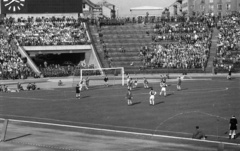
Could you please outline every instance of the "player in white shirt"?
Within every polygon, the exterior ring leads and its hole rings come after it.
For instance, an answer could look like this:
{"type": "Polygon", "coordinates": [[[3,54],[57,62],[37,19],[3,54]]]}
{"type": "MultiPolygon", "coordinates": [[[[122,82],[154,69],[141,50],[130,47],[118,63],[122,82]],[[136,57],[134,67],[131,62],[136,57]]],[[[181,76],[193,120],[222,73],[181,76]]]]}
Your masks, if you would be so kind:
{"type": "Polygon", "coordinates": [[[82,79],[79,83],[79,90],[82,91],[83,85],[83,84],[84,83],[82,79]]]}
{"type": "Polygon", "coordinates": [[[149,101],[150,105],[155,105],[155,102],[154,101],[156,93],[153,89],[152,87],[150,93],[149,91],[150,97],[149,101]]]}
{"type": "Polygon", "coordinates": [[[164,82],[161,84],[161,90],[159,95],[162,95],[163,92],[165,97],[166,97],[166,89],[168,85],[164,82]]]}
{"type": "Polygon", "coordinates": [[[131,77],[127,84],[128,85],[128,89],[131,90],[132,90],[133,86],[133,81],[131,77]]]}
{"type": "Polygon", "coordinates": [[[138,83],[138,79],[135,79],[134,82],[134,88],[137,88],[138,83]]]}
{"type": "Polygon", "coordinates": [[[131,78],[130,77],[128,73],[127,76],[127,86],[130,86],[128,85],[131,78]]]}
{"type": "Polygon", "coordinates": [[[86,80],[81,80],[81,83],[80,81],[79,85],[81,92],[83,89],[83,86],[87,91],[88,89],[87,85],[86,80]]]}

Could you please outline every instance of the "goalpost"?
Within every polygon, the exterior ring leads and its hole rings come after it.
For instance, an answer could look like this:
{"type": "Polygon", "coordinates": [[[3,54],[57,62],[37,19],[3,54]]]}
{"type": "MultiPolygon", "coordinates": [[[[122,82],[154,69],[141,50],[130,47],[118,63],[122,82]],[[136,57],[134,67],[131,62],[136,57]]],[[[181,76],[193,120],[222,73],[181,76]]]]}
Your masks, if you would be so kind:
{"type": "Polygon", "coordinates": [[[118,83],[116,82],[120,80],[120,83],[123,87],[124,85],[124,67],[114,67],[112,68],[103,68],[85,69],[80,69],[80,80],[79,78],[78,83],[83,80],[85,79],[83,78],[89,77],[90,81],[90,85],[92,85],[93,82],[91,81],[98,81],[94,84],[98,83],[98,85],[103,85],[104,83],[103,79],[104,79],[105,76],[108,76],[109,80],[109,84],[112,85],[114,85],[118,83]]]}

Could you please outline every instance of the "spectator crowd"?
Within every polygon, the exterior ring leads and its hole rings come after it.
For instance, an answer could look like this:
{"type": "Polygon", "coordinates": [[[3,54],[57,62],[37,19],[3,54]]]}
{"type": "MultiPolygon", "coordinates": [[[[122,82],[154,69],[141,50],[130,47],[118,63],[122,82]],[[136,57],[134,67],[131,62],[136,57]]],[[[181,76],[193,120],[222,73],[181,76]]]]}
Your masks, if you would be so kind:
{"type": "MultiPolygon", "coordinates": [[[[0,80],[4,79],[24,79],[30,76],[36,76],[33,72],[27,65],[27,59],[22,57],[18,50],[18,46],[33,46],[66,45],[79,45],[88,43],[89,40],[86,33],[86,29],[81,19],[80,18],[76,19],[72,17],[61,17],[59,18],[55,17],[47,18],[43,17],[39,18],[28,17],[27,19],[23,18],[16,18],[10,17],[8,18],[4,18],[1,22],[2,26],[0,38],[0,80]]],[[[39,68],[44,74],[46,76],[63,76],[72,75],[68,67],[62,67],[58,66],[57,69],[50,66],[48,68],[39,68]]]]}
{"type": "MultiPolygon", "coordinates": [[[[154,23],[152,39],[153,42],[148,46],[143,46],[139,51],[139,55],[141,58],[143,64],[143,68],[148,67],[154,68],[199,69],[204,70],[208,61],[210,51],[213,28],[215,27],[219,30],[217,50],[214,60],[214,67],[216,68],[229,69],[229,67],[238,68],[240,67],[240,25],[240,13],[236,13],[224,17],[218,20],[212,16],[203,16],[190,20],[183,20],[186,22],[170,22],[160,21],[158,23],[159,18],[154,18],[150,17],[146,18],[128,18],[116,19],[124,23],[132,23],[141,21],[154,23]],[[167,42],[164,44],[158,44],[163,41],[167,42]]],[[[25,19],[23,18],[4,18],[3,23],[8,36],[0,35],[0,79],[15,79],[26,78],[29,76],[34,75],[30,68],[26,65],[26,59],[21,56],[17,50],[17,46],[38,46],[61,45],[76,45],[85,44],[89,41],[83,21],[80,18],[76,19],[72,17],[52,17],[48,18],[44,17],[38,18],[29,17],[25,19]]],[[[71,66],[49,65],[45,67],[39,67],[44,77],[76,75],[76,70],[87,67],[79,66],[71,66]]],[[[109,55],[104,41],[101,41],[105,59],[108,59],[109,66],[112,66],[112,59],[109,55]]],[[[118,51],[125,53],[127,48],[120,47],[118,51]]],[[[100,32],[99,37],[103,37],[100,32]]]]}
{"type": "Polygon", "coordinates": [[[154,26],[154,30],[155,36],[154,34],[152,38],[153,42],[150,46],[144,46],[140,49],[139,54],[143,63],[143,67],[139,68],[146,68],[150,67],[152,68],[189,69],[194,69],[199,68],[204,71],[207,63],[210,52],[213,27],[215,26],[214,21],[211,17],[206,16],[203,22],[187,22],[176,24],[172,24],[164,22],[163,23],[159,23],[154,26]],[[155,42],[168,41],[168,44],[159,44],[155,42]]]}
{"type": "Polygon", "coordinates": [[[184,41],[188,43],[194,43],[195,40],[200,39],[200,40],[205,38],[204,37],[208,36],[209,33],[212,32],[212,28],[210,28],[214,25],[211,20],[210,22],[205,23],[195,22],[187,22],[176,24],[171,24],[164,22],[155,24],[154,31],[155,35],[152,36],[152,40],[156,42],[161,41],[184,41]]]}
{"type": "Polygon", "coordinates": [[[28,46],[61,45],[78,45],[85,44],[88,42],[88,38],[86,33],[86,29],[81,19],[77,19],[69,17],[63,17],[59,18],[53,17],[49,18],[41,17],[43,18],[37,17],[39,18],[28,17],[27,19],[21,18],[16,19],[11,17],[10,18],[6,18],[4,21],[6,25],[7,29],[7,33],[8,32],[15,36],[20,46],[28,46]]]}
{"type": "Polygon", "coordinates": [[[27,67],[26,60],[23,58],[22,58],[18,51],[16,49],[14,41],[10,38],[8,38],[2,35],[0,38],[0,80],[9,79],[22,79],[27,78],[30,74],[31,76],[32,72],[28,66],[27,67]]]}
{"type": "Polygon", "coordinates": [[[236,13],[231,15],[226,16],[221,20],[219,20],[217,24],[217,28],[219,31],[218,39],[217,52],[216,56],[214,59],[214,65],[216,69],[225,70],[229,70],[229,68],[236,68],[234,69],[240,68],[240,13],[236,13]]]}

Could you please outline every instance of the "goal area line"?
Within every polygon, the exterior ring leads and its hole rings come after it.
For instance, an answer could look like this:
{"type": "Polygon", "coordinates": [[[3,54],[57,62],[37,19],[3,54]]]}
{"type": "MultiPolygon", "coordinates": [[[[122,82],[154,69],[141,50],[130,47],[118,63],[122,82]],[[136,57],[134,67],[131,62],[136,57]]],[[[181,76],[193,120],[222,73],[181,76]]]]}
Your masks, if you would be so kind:
{"type": "Polygon", "coordinates": [[[202,140],[195,139],[183,137],[170,136],[166,135],[162,135],[146,133],[132,132],[128,131],[114,130],[108,129],[96,128],[80,126],[69,125],[61,124],[48,123],[42,122],[29,121],[23,120],[10,119],[6,119],[0,118],[1,121],[5,121],[6,120],[14,122],[24,123],[27,124],[27,123],[32,124],[36,124],[48,126],[54,126],[66,128],[82,129],[87,130],[99,131],[108,132],[123,134],[128,134],[132,135],[145,136],[159,138],[165,138],[181,140],[191,141],[198,142],[206,143],[219,144],[230,145],[234,146],[238,146],[240,145],[236,143],[232,143],[220,141],[202,140]]]}

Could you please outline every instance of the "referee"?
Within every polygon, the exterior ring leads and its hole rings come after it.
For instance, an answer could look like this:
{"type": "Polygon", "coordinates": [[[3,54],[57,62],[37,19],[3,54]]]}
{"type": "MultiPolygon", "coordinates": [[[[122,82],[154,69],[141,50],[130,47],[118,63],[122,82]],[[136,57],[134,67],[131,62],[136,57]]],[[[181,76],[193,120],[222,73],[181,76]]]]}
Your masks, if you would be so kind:
{"type": "Polygon", "coordinates": [[[229,125],[229,130],[230,128],[229,133],[229,139],[236,139],[236,135],[237,125],[238,123],[236,117],[234,115],[230,118],[229,125]]]}

